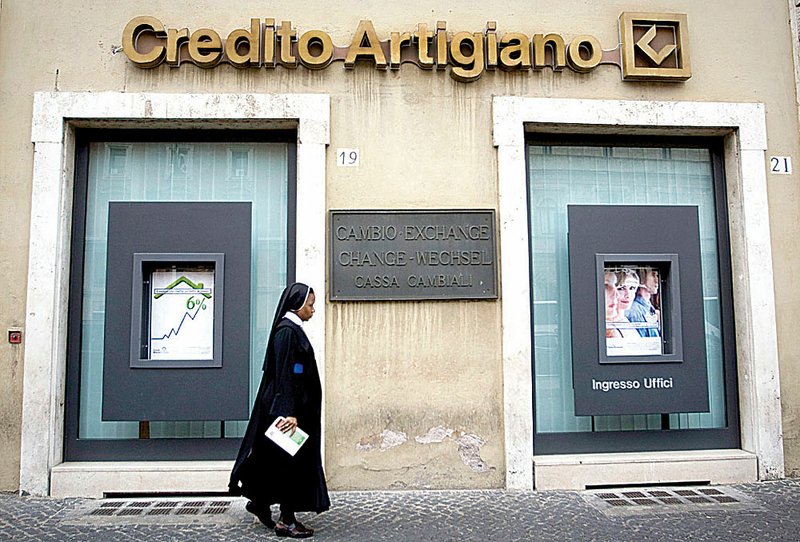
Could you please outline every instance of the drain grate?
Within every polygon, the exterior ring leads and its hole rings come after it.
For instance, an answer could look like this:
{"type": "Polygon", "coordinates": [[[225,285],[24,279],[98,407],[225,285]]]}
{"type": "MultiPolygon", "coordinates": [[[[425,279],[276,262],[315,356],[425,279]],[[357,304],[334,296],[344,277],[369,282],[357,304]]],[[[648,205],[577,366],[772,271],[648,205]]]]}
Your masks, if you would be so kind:
{"type": "Polygon", "coordinates": [[[116,510],[113,508],[105,507],[107,508],[100,508],[91,512],[90,511],[90,515],[95,516],[111,516],[115,514],[116,510]]]}
{"type": "Polygon", "coordinates": [[[596,495],[600,498],[605,499],[613,499],[618,498],[617,494],[613,493],[599,493],[596,495]]]}
{"type": "Polygon", "coordinates": [[[698,491],[703,494],[706,495],[720,495],[724,494],[720,491],[716,489],[710,488],[706,488],[708,489],[699,489],[698,491]]]}
{"type": "Polygon", "coordinates": [[[630,492],[624,492],[621,494],[625,497],[632,498],[643,498],[647,496],[642,492],[638,491],[632,491],[630,492]]]}
{"type": "Polygon", "coordinates": [[[142,513],[143,509],[139,508],[126,508],[121,510],[115,515],[122,517],[120,516],[140,516],[142,513]]]}
{"type": "Polygon", "coordinates": [[[171,512],[171,510],[167,508],[154,508],[146,512],[147,516],[164,515],[169,515],[171,512]]]}
{"type": "Polygon", "coordinates": [[[727,487],[703,488],[683,488],[679,489],[659,487],[660,488],[630,489],[620,489],[616,491],[602,490],[588,491],[584,493],[584,499],[607,515],[657,513],[669,513],[679,511],[740,508],[754,508],[755,506],[751,499],[737,491],[727,487]]]}
{"type": "Polygon", "coordinates": [[[234,512],[238,513],[241,503],[237,504],[235,500],[228,500],[214,499],[202,500],[195,498],[191,500],[183,499],[172,499],[168,500],[164,498],[150,501],[142,500],[130,500],[96,501],[85,507],[76,514],[85,518],[94,518],[105,521],[119,521],[156,520],[168,518],[173,518],[177,521],[196,521],[206,517],[217,521],[234,512]]]}
{"type": "Polygon", "coordinates": [[[657,490],[648,491],[650,495],[656,497],[670,497],[670,493],[666,491],[657,490]]]}

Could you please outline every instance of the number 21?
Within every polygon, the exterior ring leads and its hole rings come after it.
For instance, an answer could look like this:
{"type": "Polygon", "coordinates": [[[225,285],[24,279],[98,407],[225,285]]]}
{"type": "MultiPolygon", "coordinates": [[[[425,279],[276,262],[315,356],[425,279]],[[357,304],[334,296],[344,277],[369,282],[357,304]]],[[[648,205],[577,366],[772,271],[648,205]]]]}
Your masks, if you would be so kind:
{"type": "Polygon", "coordinates": [[[789,157],[770,157],[770,169],[772,173],[783,174],[791,174],[792,172],[791,161],[789,157]]]}

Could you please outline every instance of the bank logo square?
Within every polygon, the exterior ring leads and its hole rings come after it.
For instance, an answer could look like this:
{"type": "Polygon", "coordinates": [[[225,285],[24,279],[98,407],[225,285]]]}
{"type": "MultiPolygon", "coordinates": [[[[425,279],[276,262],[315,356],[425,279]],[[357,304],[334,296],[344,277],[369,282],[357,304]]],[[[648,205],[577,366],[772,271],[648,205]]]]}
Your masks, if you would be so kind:
{"type": "Polygon", "coordinates": [[[644,13],[623,12],[620,16],[621,54],[623,80],[636,80],[685,81],[691,77],[690,53],[688,43],[688,29],[686,14],[644,13]]]}

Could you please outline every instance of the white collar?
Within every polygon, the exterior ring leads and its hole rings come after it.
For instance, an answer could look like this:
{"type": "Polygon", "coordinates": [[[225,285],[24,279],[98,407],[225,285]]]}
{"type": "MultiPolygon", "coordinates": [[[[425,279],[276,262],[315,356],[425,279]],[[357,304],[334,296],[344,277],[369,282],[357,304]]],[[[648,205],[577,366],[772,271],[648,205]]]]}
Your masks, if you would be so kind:
{"type": "Polygon", "coordinates": [[[289,311],[287,311],[283,317],[288,319],[292,322],[296,324],[301,327],[303,327],[304,322],[303,321],[296,313],[289,311]]]}

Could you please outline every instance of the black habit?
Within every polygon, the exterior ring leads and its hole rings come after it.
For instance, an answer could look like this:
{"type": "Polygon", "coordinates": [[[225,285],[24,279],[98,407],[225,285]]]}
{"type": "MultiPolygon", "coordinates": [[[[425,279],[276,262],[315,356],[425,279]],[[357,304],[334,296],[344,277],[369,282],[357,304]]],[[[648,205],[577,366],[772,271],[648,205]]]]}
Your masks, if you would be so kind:
{"type": "Polygon", "coordinates": [[[271,331],[264,363],[264,371],[247,428],[230,478],[229,489],[232,494],[245,496],[259,507],[267,507],[277,503],[282,505],[282,510],[323,512],[328,509],[330,505],[321,459],[321,407],[322,399],[320,379],[313,349],[301,326],[284,317],[287,311],[300,310],[312,290],[304,284],[295,283],[285,289],[277,308],[271,331]],[[298,426],[309,434],[308,439],[293,458],[265,436],[266,429],[279,416],[292,416],[297,418],[298,426]]]}

